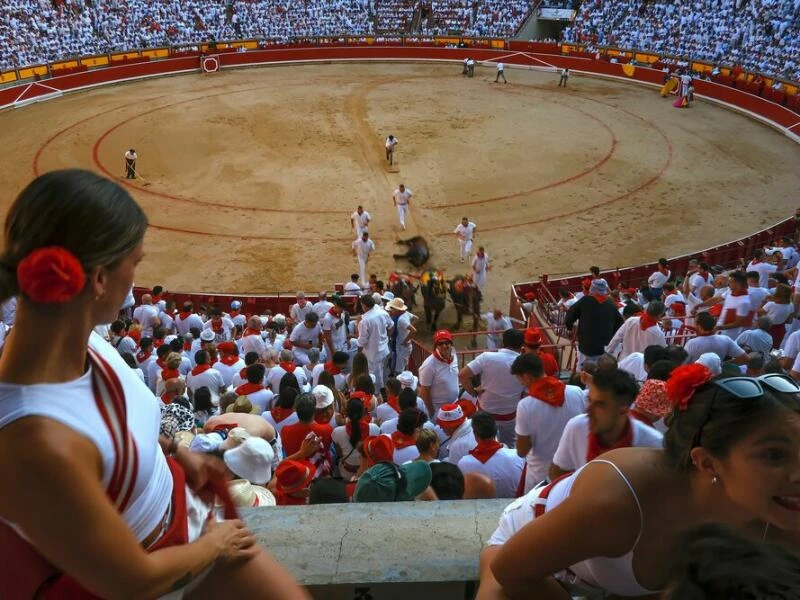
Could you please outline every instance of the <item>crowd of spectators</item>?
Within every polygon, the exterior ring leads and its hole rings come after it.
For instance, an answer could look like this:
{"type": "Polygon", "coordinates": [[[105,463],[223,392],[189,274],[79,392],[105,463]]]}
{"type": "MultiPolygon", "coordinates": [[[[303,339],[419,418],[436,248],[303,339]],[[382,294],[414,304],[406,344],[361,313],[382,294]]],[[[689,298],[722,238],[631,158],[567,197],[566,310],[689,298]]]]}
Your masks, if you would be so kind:
{"type": "Polygon", "coordinates": [[[591,47],[597,45],[644,50],[731,65],[740,65],[747,70],[757,71],[794,80],[800,79],[800,4],[797,0],[695,0],[691,2],[679,3],[661,0],[652,1],[636,0],[590,0],[583,4],[573,24],[564,31],[564,41],[586,43],[591,47]]]}

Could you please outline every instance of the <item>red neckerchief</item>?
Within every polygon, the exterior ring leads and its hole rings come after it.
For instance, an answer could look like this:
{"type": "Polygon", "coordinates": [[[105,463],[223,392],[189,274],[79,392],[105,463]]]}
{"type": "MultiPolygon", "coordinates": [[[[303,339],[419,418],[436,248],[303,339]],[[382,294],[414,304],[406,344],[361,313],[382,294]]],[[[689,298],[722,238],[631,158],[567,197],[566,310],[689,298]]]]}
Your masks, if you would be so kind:
{"type": "Polygon", "coordinates": [[[154,339],[153,342],[153,348],[157,348],[163,345],[164,344],[164,340],[162,339],[154,339]]]}
{"type": "Polygon", "coordinates": [[[237,311],[232,310],[231,312],[230,310],[229,317],[232,319],[239,315],[240,313],[241,312],[237,311]]]}
{"type": "Polygon", "coordinates": [[[399,396],[394,396],[388,395],[386,402],[399,416],[400,411],[399,404],[399,396]]]}
{"type": "Polygon", "coordinates": [[[528,390],[529,395],[552,406],[559,407],[563,405],[565,398],[565,384],[556,378],[551,376],[545,376],[534,381],[531,385],[528,390]]]}
{"type": "Polygon", "coordinates": [[[242,335],[242,337],[247,337],[251,335],[261,335],[261,331],[257,330],[254,330],[248,327],[244,331],[242,335]]]}
{"type": "Polygon", "coordinates": [[[277,406],[270,410],[270,413],[273,419],[277,423],[279,423],[285,419],[289,417],[295,412],[293,408],[288,408],[277,406]]]}
{"type": "Polygon", "coordinates": [[[223,332],[223,322],[220,318],[219,322],[217,322],[216,323],[214,319],[211,320],[212,329],[214,332],[218,334],[223,332]]]}
{"type": "Polygon", "coordinates": [[[240,396],[245,395],[245,396],[265,389],[263,385],[248,382],[239,386],[235,389],[235,393],[240,396]]]}
{"type": "Polygon", "coordinates": [[[171,396],[170,398],[171,394],[166,392],[165,393],[161,395],[161,399],[164,404],[171,404],[171,403],[173,399],[171,396]]]}
{"type": "Polygon", "coordinates": [[[341,373],[341,369],[335,366],[335,364],[331,361],[329,361],[324,364],[324,371],[325,371],[332,375],[337,375],[341,373]]]}
{"type": "Polygon", "coordinates": [[[391,438],[394,443],[395,449],[400,449],[416,445],[416,442],[413,436],[408,436],[397,430],[391,434],[391,438]]]}
{"type": "Polygon", "coordinates": [[[152,354],[152,350],[148,350],[146,353],[142,351],[139,351],[136,356],[137,362],[141,363],[147,360],[152,354]]]}
{"type": "Polygon", "coordinates": [[[640,327],[642,331],[645,331],[651,327],[658,325],[658,319],[651,316],[645,312],[646,313],[641,313],[640,317],[640,327]]]}
{"type": "Polygon", "coordinates": [[[279,362],[279,366],[287,372],[289,373],[293,373],[296,368],[296,364],[292,361],[293,362],[279,362]]]}
{"type": "Polygon", "coordinates": [[[183,350],[186,351],[190,351],[192,346],[192,342],[188,341],[185,341],[183,345],[183,350]]]}
{"type": "Polygon", "coordinates": [[[227,366],[232,366],[237,363],[239,359],[238,355],[228,354],[223,354],[221,358],[220,357],[220,361],[227,366]]]}
{"type": "Polygon", "coordinates": [[[751,262],[752,265],[760,264],[763,261],[754,258],[751,262]]]}
{"type": "Polygon", "coordinates": [[[740,290],[736,291],[732,291],[730,292],[730,296],[736,297],[740,297],[748,294],[748,290],[740,290]]]}
{"type": "Polygon", "coordinates": [[[589,294],[590,297],[594,298],[597,302],[601,304],[605,303],[608,299],[609,297],[608,295],[596,294],[589,294]]]}
{"type": "Polygon", "coordinates": [[[610,446],[604,446],[599,437],[589,431],[587,453],[585,458],[588,463],[604,453],[614,449],[631,447],[633,439],[633,428],[630,417],[626,421],[626,426],[620,439],[610,446]]]}
{"type": "Polygon", "coordinates": [[[166,369],[166,364],[164,360],[162,359],[158,359],[157,358],[156,363],[162,370],[165,369],[166,369]]]}
{"type": "Polygon", "coordinates": [[[201,365],[199,365],[192,369],[191,374],[194,376],[196,376],[210,369],[211,369],[211,365],[205,364],[201,365]]]}
{"type": "Polygon", "coordinates": [[[162,296],[160,295],[162,294],[152,295],[152,304],[154,305],[160,302],[162,296]]]}
{"type": "Polygon", "coordinates": [[[477,251],[476,254],[476,256],[480,258],[484,258],[485,254],[485,252],[477,251]]]}
{"type": "Polygon", "coordinates": [[[470,455],[474,457],[484,465],[499,449],[503,448],[503,444],[495,440],[480,440],[474,449],[469,452],[470,455]]]}
{"type": "Polygon", "coordinates": [[[178,314],[178,318],[183,321],[187,319],[192,313],[189,311],[180,311],[178,314]]]}
{"type": "Polygon", "coordinates": [[[247,379],[246,375],[247,367],[245,367],[240,370],[239,375],[242,380],[246,380],[247,379]]]}
{"type": "MultiPolygon", "coordinates": [[[[361,439],[363,440],[370,436],[369,429],[369,425],[371,420],[368,415],[359,420],[359,426],[361,433],[361,439]]],[[[352,433],[352,424],[349,419],[345,424],[345,430],[349,440],[352,433]]]]}
{"type": "Polygon", "coordinates": [[[337,318],[340,316],[338,312],[337,311],[337,307],[333,306],[335,307],[331,307],[328,311],[328,313],[337,318]]]}
{"type": "Polygon", "coordinates": [[[179,378],[181,373],[176,369],[163,369],[161,372],[162,381],[166,382],[168,379],[179,378]]]}
{"type": "Polygon", "coordinates": [[[432,354],[435,358],[436,359],[444,363],[445,364],[450,365],[452,362],[452,358],[449,360],[445,360],[441,355],[439,351],[438,347],[433,350],[432,354]]]}
{"type": "Polygon", "coordinates": [[[350,399],[360,399],[364,408],[365,412],[369,413],[372,409],[372,400],[371,395],[365,392],[361,391],[355,391],[350,394],[350,399]]]}
{"type": "Polygon", "coordinates": [[[723,304],[719,303],[718,304],[711,306],[708,311],[710,315],[715,316],[713,317],[718,317],[721,315],[722,311],[722,305],[723,304]]]}

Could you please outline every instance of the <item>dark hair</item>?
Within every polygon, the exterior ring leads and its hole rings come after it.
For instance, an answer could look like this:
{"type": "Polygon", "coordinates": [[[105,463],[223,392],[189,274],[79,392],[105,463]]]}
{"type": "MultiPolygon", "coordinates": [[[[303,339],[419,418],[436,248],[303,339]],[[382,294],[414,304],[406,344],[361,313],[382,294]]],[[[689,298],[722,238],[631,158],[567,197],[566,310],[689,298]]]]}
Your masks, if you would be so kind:
{"type": "Polygon", "coordinates": [[[246,376],[248,383],[257,384],[263,384],[266,369],[264,365],[260,363],[255,363],[250,365],[246,369],[246,376]]]}
{"type": "Polygon", "coordinates": [[[685,363],[688,357],[688,353],[683,346],[675,345],[673,344],[666,347],[667,353],[667,359],[677,364],[677,365],[681,365],[685,363]]]}
{"type": "Polygon", "coordinates": [[[244,359],[245,364],[248,366],[252,365],[258,362],[259,358],[259,353],[250,351],[246,353],[244,359]]]}
{"type": "Polygon", "coordinates": [[[410,408],[401,411],[397,423],[397,430],[406,435],[412,435],[416,429],[421,427],[427,420],[427,418],[418,408],[410,408]]]}
{"type": "Polygon", "coordinates": [[[643,357],[644,365],[651,368],[656,362],[668,359],[668,353],[665,347],[658,345],[651,345],[646,347],[643,353],[643,357]]]}
{"type": "Polygon", "coordinates": [[[745,287],[747,287],[747,281],[745,273],[741,271],[735,271],[728,274],[729,281],[732,280],[745,287]]]}
{"type": "Polygon", "coordinates": [[[398,399],[398,405],[401,411],[411,408],[417,408],[417,395],[415,391],[410,388],[405,388],[401,390],[398,399]]]}
{"type": "Polygon", "coordinates": [[[702,312],[696,315],[696,325],[703,329],[705,331],[712,331],[716,324],[716,320],[710,313],[706,312],[702,312]]]}
{"type": "Polygon", "coordinates": [[[144,350],[148,349],[153,345],[153,341],[152,337],[147,336],[140,338],[139,344],[140,350],[144,350]]]}
{"type": "Polygon", "coordinates": [[[320,373],[318,379],[318,385],[323,385],[334,391],[336,390],[336,386],[335,379],[333,375],[327,371],[323,369],[320,373]]]}
{"type": "Polygon", "coordinates": [[[319,321],[319,316],[318,314],[312,311],[310,311],[305,315],[304,320],[305,321],[315,324],[319,321]]]}
{"type": "Polygon", "coordinates": [[[593,376],[592,381],[592,386],[597,389],[610,392],[613,396],[616,403],[622,405],[630,406],[634,401],[638,393],[638,386],[632,374],[620,369],[617,368],[613,369],[598,369],[593,376]]]}
{"type": "Polygon", "coordinates": [[[777,544],[769,544],[747,539],[719,525],[703,525],[686,533],[679,544],[681,551],[672,572],[668,589],[664,594],[664,600],[708,600],[713,599],[740,600],[764,599],[779,600],[792,600],[798,598],[797,591],[800,587],[800,557],[777,544]]]}
{"type": "Polygon", "coordinates": [[[205,386],[201,386],[195,390],[193,394],[195,411],[204,411],[209,414],[214,411],[214,406],[212,402],[212,397],[209,388],[205,386]]]}
{"type": "Polygon", "coordinates": [[[373,395],[375,394],[375,386],[373,381],[370,375],[360,375],[357,379],[355,383],[355,390],[367,393],[373,395]]]}
{"type": "Polygon", "coordinates": [[[361,303],[365,308],[370,309],[375,306],[375,301],[370,294],[365,294],[360,297],[361,303]]]}
{"type": "Polygon", "coordinates": [[[116,320],[108,327],[113,333],[118,334],[124,332],[125,328],[125,323],[120,320],[116,320]]]}
{"type": "Polygon", "coordinates": [[[446,462],[430,463],[431,472],[432,476],[430,486],[436,494],[439,500],[459,500],[463,499],[465,489],[464,476],[460,469],[456,465],[446,462]]]}
{"type": "Polygon", "coordinates": [[[524,343],[524,333],[520,330],[511,328],[504,331],[502,335],[502,341],[503,347],[511,349],[520,349],[524,343]]]}
{"type": "Polygon", "coordinates": [[[198,350],[195,354],[195,363],[199,365],[208,363],[210,356],[208,351],[204,350],[198,350]]]}
{"type": "Polygon", "coordinates": [[[395,377],[389,377],[386,381],[385,386],[387,394],[394,396],[398,396],[402,390],[401,382],[395,377]]]}
{"type": "Polygon", "coordinates": [[[173,339],[169,342],[170,347],[173,352],[181,353],[183,349],[184,340],[182,336],[178,335],[173,339]]]}
{"type": "Polygon", "coordinates": [[[139,367],[133,355],[129,352],[121,353],[121,356],[128,366],[134,369],[138,369],[139,367]]]}
{"type": "Polygon", "coordinates": [[[193,340],[196,340],[200,339],[201,333],[201,329],[197,327],[191,327],[190,330],[193,340]]]}
{"type": "Polygon", "coordinates": [[[152,294],[155,295],[159,295],[163,292],[164,288],[160,285],[157,285],[152,288],[152,294]]]}
{"type": "Polygon", "coordinates": [[[665,311],[665,307],[662,301],[651,301],[648,305],[646,311],[649,316],[654,317],[659,317],[663,315],[665,311]]]}
{"type": "Polygon", "coordinates": [[[277,398],[276,403],[277,406],[283,408],[294,408],[297,397],[300,393],[298,389],[292,386],[288,386],[284,389],[283,389],[277,398]]]}
{"type": "Polygon", "coordinates": [[[114,182],[86,170],[68,169],[48,172],[36,178],[21,192],[8,210],[4,232],[4,246],[0,261],[0,302],[20,293],[16,273],[19,263],[34,250],[50,246],[61,246],[75,255],[87,273],[96,266],[115,268],[122,257],[131,252],[143,239],[148,223],[146,215],[125,189],[114,182]]]}
{"type": "Polygon", "coordinates": [[[512,375],[524,375],[526,374],[538,378],[544,376],[544,369],[542,360],[537,354],[527,353],[519,356],[515,359],[511,366],[510,371],[512,375]]]}
{"type": "Polygon", "coordinates": [[[313,420],[316,408],[316,401],[312,394],[308,393],[301,393],[295,402],[295,408],[299,421],[303,423],[309,423],[313,420]]]}
{"type": "Polygon", "coordinates": [[[600,274],[600,270],[598,266],[591,266],[590,268],[590,272],[596,276],[598,276],[598,278],[600,274]]]}
{"type": "Polygon", "coordinates": [[[347,417],[350,421],[350,429],[349,441],[352,448],[355,448],[362,438],[361,433],[360,422],[364,415],[364,405],[360,398],[353,398],[348,401],[347,406],[347,417]]]}
{"type": "Polygon", "coordinates": [[[622,315],[623,317],[627,317],[632,316],[643,311],[642,307],[638,304],[632,301],[625,304],[623,308],[622,315]]]}
{"type": "Polygon", "coordinates": [[[315,479],[311,484],[309,490],[309,505],[348,503],[349,501],[345,482],[339,479],[335,479],[328,477],[315,479]]]}
{"type": "Polygon", "coordinates": [[[217,317],[221,317],[222,315],[222,310],[218,307],[212,307],[209,312],[211,316],[217,317]]]}
{"type": "Polygon", "coordinates": [[[477,411],[471,418],[473,433],[474,431],[475,436],[483,440],[490,440],[495,438],[497,434],[497,426],[494,418],[488,413],[484,411],[477,411]]]}
{"type": "Polygon", "coordinates": [[[292,373],[285,373],[281,378],[278,391],[279,395],[282,394],[285,389],[290,387],[300,391],[300,386],[296,376],[292,373]]]}
{"type": "Polygon", "coordinates": [[[747,279],[761,280],[760,279],[760,273],[757,271],[748,271],[746,274],[747,279]]]}
{"type": "Polygon", "coordinates": [[[165,327],[158,325],[160,326],[156,326],[153,330],[153,337],[154,339],[163,340],[163,339],[166,335],[166,331],[165,327]]]}
{"type": "Polygon", "coordinates": [[[710,382],[696,391],[685,410],[674,410],[668,418],[669,428],[664,438],[665,457],[675,468],[689,471],[693,466],[690,453],[693,448],[700,446],[719,459],[725,459],[732,447],[751,432],[761,423],[787,410],[800,413],[800,397],[796,394],[783,394],[766,389],[763,395],[757,398],[740,399],[710,382]]]}
{"type": "Polygon", "coordinates": [[[659,360],[650,366],[647,376],[648,380],[652,379],[656,380],[667,381],[671,372],[679,365],[669,360],[659,360]]]}
{"type": "Polygon", "coordinates": [[[618,361],[612,354],[604,353],[596,359],[596,371],[612,371],[617,369],[618,361]]]}
{"type": "Polygon", "coordinates": [[[165,359],[172,351],[172,347],[167,344],[163,344],[156,349],[156,354],[159,359],[165,359]]]}
{"type": "Polygon", "coordinates": [[[331,359],[334,364],[340,364],[344,363],[349,362],[349,355],[347,352],[339,351],[335,351],[333,354],[331,359]]]}

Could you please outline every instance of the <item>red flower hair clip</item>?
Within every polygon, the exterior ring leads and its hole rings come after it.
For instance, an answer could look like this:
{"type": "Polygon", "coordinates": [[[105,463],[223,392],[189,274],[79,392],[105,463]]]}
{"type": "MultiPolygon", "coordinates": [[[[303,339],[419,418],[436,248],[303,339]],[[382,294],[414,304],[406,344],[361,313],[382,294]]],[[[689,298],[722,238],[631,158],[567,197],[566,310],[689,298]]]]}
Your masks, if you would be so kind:
{"type": "Polygon", "coordinates": [[[67,302],[76,296],[83,289],[86,278],[82,265],[75,255],[60,246],[51,246],[37,249],[32,252],[20,262],[17,268],[17,279],[21,291],[34,302],[44,304],[55,304],[67,302]]]}
{"type": "Polygon", "coordinates": [[[675,409],[682,411],[686,409],[697,388],[702,386],[713,378],[713,374],[708,368],[701,364],[695,363],[687,365],[683,365],[674,369],[666,383],[666,396],[675,409]]]}

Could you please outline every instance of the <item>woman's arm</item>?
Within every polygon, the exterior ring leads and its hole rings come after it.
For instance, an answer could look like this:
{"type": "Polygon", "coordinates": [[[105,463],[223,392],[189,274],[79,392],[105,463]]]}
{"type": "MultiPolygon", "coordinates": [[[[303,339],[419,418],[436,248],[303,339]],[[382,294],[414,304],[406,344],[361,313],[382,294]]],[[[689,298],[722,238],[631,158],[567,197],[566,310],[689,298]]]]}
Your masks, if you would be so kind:
{"type": "Polygon", "coordinates": [[[213,526],[195,543],[149,553],[145,551],[110,501],[101,485],[102,460],[94,445],[65,426],[38,418],[27,418],[16,422],[4,429],[0,441],[0,476],[6,481],[15,481],[15,487],[6,487],[0,495],[0,515],[19,526],[31,542],[49,561],[92,591],[105,598],[157,597],[182,586],[222,556],[234,557],[230,550],[235,543],[243,548],[234,558],[246,559],[258,552],[254,537],[236,520],[213,526]]]}

